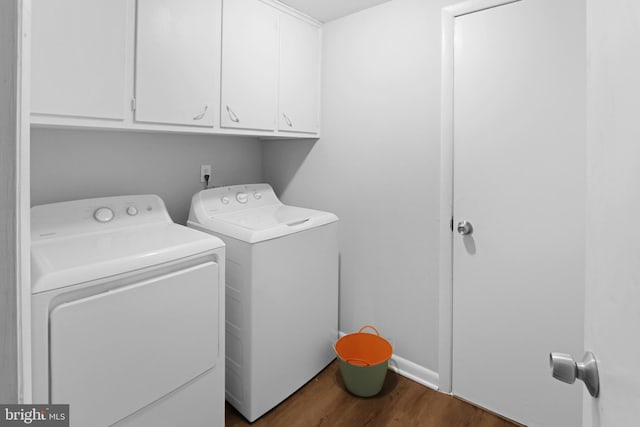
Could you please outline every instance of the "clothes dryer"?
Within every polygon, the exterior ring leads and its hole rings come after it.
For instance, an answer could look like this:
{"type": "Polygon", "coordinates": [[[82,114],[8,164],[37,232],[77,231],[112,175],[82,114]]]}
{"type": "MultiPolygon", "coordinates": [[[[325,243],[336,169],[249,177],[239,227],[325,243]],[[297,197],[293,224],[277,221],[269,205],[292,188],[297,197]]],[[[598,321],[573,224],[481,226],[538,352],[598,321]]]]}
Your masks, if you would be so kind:
{"type": "Polygon", "coordinates": [[[283,205],[268,184],[251,184],[203,190],[193,196],[188,225],[221,238],[226,244],[227,263],[226,276],[226,399],[251,422],[282,401],[312,378],[335,358],[332,346],[338,336],[338,262],[337,217],[331,213],[283,205]]]}
{"type": "Polygon", "coordinates": [[[32,317],[33,403],[70,404],[70,427],[143,427],[208,426],[224,424],[224,285],[224,244],[218,238],[172,223],[161,198],[151,195],[141,195],[82,200],[36,206],[31,209],[32,239],[32,317]]]}

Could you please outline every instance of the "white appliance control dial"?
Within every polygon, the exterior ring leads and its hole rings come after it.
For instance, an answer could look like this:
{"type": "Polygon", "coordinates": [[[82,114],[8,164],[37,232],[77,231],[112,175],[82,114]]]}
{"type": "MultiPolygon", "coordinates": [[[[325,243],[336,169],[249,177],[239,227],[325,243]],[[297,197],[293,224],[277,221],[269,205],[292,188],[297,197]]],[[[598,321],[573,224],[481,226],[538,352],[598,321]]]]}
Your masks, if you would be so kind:
{"type": "Polygon", "coordinates": [[[138,209],[134,206],[129,206],[126,211],[129,216],[134,216],[138,214],[138,209]]]}
{"type": "Polygon", "coordinates": [[[248,197],[247,193],[243,192],[238,192],[236,195],[236,199],[238,202],[243,204],[248,202],[248,197]]]}
{"type": "Polygon", "coordinates": [[[255,191],[253,194],[254,198],[258,200],[262,198],[262,194],[259,192],[255,191]]]}
{"type": "Polygon", "coordinates": [[[228,197],[224,196],[221,198],[221,202],[226,205],[227,204],[229,204],[230,200],[228,197]]]}
{"type": "Polygon", "coordinates": [[[114,213],[110,208],[106,207],[103,207],[96,209],[93,215],[95,219],[99,222],[104,223],[106,223],[110,221],[114,218],[114,213]]]}

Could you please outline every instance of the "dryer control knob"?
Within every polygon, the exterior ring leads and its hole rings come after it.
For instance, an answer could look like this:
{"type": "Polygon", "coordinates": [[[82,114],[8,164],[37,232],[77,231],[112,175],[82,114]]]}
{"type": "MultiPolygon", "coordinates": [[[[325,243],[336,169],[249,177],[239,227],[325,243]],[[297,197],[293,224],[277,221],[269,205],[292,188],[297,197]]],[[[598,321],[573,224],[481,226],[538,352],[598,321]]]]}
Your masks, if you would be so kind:
{"type": "Polygon", "coordinates": [[[258,200],[262,198],[262,194],[261,193],[256,191],[256,192],[253,193],[254,198],[258,200]]]}
{"type": "Polygon", "coordinates": [[[236,199],[238,202],[243,204],[248,202],[248,197],[247,193],[242,192],[238,192],[236,195],[236,199]]]}
{"type": "Polygon", "coordinates": [[[102,223],[106,223],[110,221],[114,218],[114,213],[110,208],[106,207],[102,207],[95,210],[93,217],[94,216],[95,220],[102,223]]]}
{"type": "Polygon", "coordinates": [[[226,205],[227,204],[229,204],[230,200],[228,197],[224,196],[221,198],[221,202],[226,205]]]}
{"type": "Polygon", "coordinates": [[[138,209],[134,206],[129,206],[126,211],[129,216],[134,216],[138,214],[138,209]]]}

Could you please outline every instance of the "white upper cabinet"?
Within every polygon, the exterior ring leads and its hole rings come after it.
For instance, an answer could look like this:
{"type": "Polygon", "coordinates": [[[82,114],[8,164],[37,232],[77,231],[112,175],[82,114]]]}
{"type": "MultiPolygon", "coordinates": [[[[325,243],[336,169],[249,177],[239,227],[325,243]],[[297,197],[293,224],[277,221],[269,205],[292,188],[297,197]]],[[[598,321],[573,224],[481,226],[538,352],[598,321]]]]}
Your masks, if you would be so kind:
{"type": "Polygon", "coordinates": [[[276,126],[278,54],[278,10],[258,0],[225,0],[223,11],[222,68],[221,127],[262,130],[274,131],[276,126]]]}
{"type": "Polygon", "coordinates": [[[259,136],[290,138],[317,136],[319,131],[321,24],[274,0],[32,0],[32,107],[31,124],[38,126],[53,126],[259,136]]]}
{"type": "Polygon", "coordinates": [[[321,35],[319,26],[307,22],[282,12],[280,16],[280,26],[279,39],[280,43],[279,68],[279,100],[278,131],[288,131],[315,133],[319,131],[320,81],[320,61],[321,35]]]}
{"type": "Polygon", "coordinates": [[[127,95],[126,80],[128,72],[127,37],[130,32],[130,9],[126,0],[32,0],[32,112],[36,114],[123,121],[128,111],[129,97],[127,95]]]}
{"type": "Polygon", "coordinates": [[[141,122],[212,127],[219,113],[221,0],[137,0],[135,96],[135,121],[141,122]]]}

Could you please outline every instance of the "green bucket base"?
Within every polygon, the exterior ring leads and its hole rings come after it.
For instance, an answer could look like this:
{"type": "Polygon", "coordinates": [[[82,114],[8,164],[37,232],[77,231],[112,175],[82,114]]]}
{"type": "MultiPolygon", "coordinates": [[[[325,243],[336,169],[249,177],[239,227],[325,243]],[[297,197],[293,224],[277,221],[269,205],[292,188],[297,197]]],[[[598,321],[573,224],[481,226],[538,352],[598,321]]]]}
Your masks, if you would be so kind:
{"type": "Polygon", "coordinates": [[[351,364],[338,357],[339,365],[343,380],[348,391],[357,396],[362,397],[370,397],[374,396],[380,392],[384,384],[388,368],[388,360],[377,365],[369,366],[360,366],[351,364]]]}

